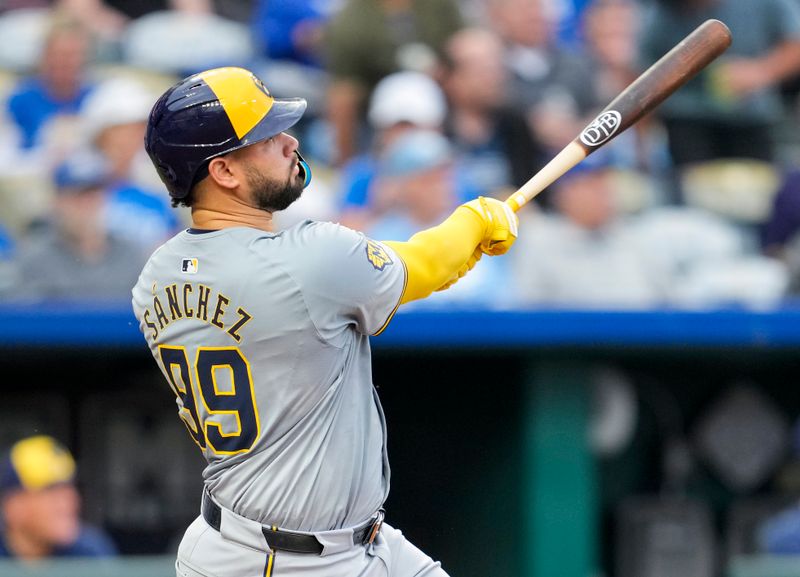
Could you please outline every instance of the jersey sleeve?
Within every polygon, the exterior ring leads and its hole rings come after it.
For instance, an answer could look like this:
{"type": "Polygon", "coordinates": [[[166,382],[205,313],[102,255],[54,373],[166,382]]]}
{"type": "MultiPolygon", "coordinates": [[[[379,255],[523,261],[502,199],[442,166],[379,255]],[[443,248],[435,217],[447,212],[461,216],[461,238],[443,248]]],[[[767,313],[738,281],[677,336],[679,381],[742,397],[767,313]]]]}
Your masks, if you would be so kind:
{"type": "Polygon", "coordinates": [[[334,338],[347,326],[354,324],[359,333],[377,335],[387,326],[398,306],[405,286],[406,274],[403,263],[391,248],[360,233],[339,225],[330,223],[308,222],[294,230],[297,237],[297,251],[287,251],[294,256],[293,262],[287,264],[300,286],[312,320],[324,338],[334,338]]]}

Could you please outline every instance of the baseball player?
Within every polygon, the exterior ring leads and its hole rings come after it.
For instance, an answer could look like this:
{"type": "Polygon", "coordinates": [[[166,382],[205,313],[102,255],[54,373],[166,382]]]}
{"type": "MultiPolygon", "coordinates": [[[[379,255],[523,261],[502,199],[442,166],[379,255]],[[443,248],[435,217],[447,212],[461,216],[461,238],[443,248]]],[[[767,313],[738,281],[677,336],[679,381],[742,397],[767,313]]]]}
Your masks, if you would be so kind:
{"type": "Polygon", "coordinates": [[[461,206],[439,226],[419,232],[406,242],[380,242],[337,224],[307,221],[278,233],[272,229],[272,213],[290,206],[311,179],[311,170],[298,151],[298,141],[285,132],[300,119],[307,105],[303,99],[275,100],[257,77],[242,68],[217,68],[188,77],[165,92],[152,108],[144,145],[175,204],[191,207],[193,225],[154,251],[133,290],[133,306],[147,343],[175,395],[179,416],[207,460],[200,515],[186,531],[177,555],[176,570],[178,577],[363,576],[447,576],[441,567],[384,522],[382,506],[388,494],[390,473],[386,452],[386,425],[378,396],[372,384],[369,336],[381,333],[400,305],[446,288],[465,274],[482,256],[506,253],[517,236],[517,219],[503,202],[480,198],[461,206]]]}

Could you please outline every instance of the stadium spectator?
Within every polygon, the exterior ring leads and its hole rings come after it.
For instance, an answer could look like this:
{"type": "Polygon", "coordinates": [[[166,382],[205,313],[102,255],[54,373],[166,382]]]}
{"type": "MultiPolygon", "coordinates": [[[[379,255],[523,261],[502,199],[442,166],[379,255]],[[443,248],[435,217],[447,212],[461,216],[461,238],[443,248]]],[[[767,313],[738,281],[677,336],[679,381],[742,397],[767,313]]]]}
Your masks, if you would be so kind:
{"type": "Polygon", "coordinates": [[[642,6],[635,0],[593,0],[585,11],[582,26],[587,55],[591,58],[593,68],[596,78],[597,104],[602,106],[608,103],[633,81],[639,75],[638,46],[638,38],[641,27],[642,6]]]}
{"type": "Polygon", "coordinates": [[[531,129],[540,141],[553,152],[560,150],[578,134],[594,111],[597,100],[594,75],[585,55],[565,49],[557,42],[555,14],[549,9],[547,0],[486,0],[489,20],[506,45],[505,59],[511,75],[509,86],[509,99],[513,106],[525,114],[531,129]]]}
{"type": "Polygon", "coordinates": [[[126,17],[105,0],[57,0],[53,3],[56,10],[62,10],[76,18],[84,26],[102,43],[116,44],[120,35],[124,32],[127,22],[126,17]]]}
{"type": "Polygon", "coordinates": [[[665,297],[659,278],[648,267],[648,257],[639,245],[634,230],[619,214],[615,205],[611,166],[607,156],[601,152],[590,156],[559,180],[552,191],[553,211],[542,212],[526,210],[521,219],[519,241],[525,245],[523,250],[517,251],[513,269],[522,303],[545,303],[588,308],[640,308],[662,303],[665,297]]]}
{"type": "Polygon", "coordinates": [[[41,24],[50,18],[67,18],[75,21],[92,34],[94,47],[99,56],[114,56],[110,49],[117,44],[127,22],[125,17],[102,0],[9,0],[0,3],[0,15],[8,18],[19,25],[19,29],[12,32],[16,40],[23,43],[23,54],[27,56],[31,48],[41,40],[41,24]]]}
{"type": "Polygon", "coordinates": [[[442,130],[447,110],[447,104],[442,90],[432,78],[420,72],[406,71],[391,74],[380,81],[371,95],[367,117],[372,133],[370,149],[352,158],[342,167],[339,186],[342,198],[340,223],[362,231],[371,220],[381,214],[385,209],[378,200],[381,195],[376,198],[374,177],[378,169],[381,154],[398,137],[414,129],[442,130]]]}
{"type": "MultiPolygon", "coordinates": [[[[383,203],[388,208],[364,231],[369,237],[389,240],[408,239],[418,231],[436,224],[464,200],[458,186],[455,149],[445,136],[433,130],[414,129],[400,135],[388,145],[379,162],[379,172],[376,178],[380,183],[380,194],[384,195],[383,203]]],[[[412,306],[439,306],[445,303],[456,303],[501,308],[508,305],[510,300],[510,284],[501,280],[507,278],[505,258],[495,257],[483,262],[453,287],[433,295],[423,303],[416,303],[412,306]]]]}
{"type": "Polygon", "coordinates": [[[771,161],[776,159],[775,142],[771,131],[784,114],[778,84],[800,72],[800,7],[794,0],[762,0],[756,4],[745,0],[658,0],[654,4],[642,37],[641,51],[646,66],[656,61],[707,18],[716,18],[726,23],[732,31],[734,42],[724,56],[701,72],[660,106],[658,112],[666,127],[672,159],[677,166],[723,158],[747,158],[771,161]]]}
{"type": "Polygon", "coordinates": [[[453,148],[447,138],[437,132],[421,129],[413,129],[401,135],[388,146],[379,162],[379,171],[375,179],[383,182],[382,192],[388,197],[382,200],[389,209],[365,231],[370,237],[388,240],[408,239],[417,231],[433,226],[442,220],[442,215],[450,213],[459,203],[459,196],[454,185],[455,181],[454,166],[455,156],[453,148]]]}
{"type": "MultiPolygon", "coordinates": [[[[636,0],[594,0],[584,10],[582,23],[584,47],[595,77],[596,98],[595,109],[602,109],[637,78],[640,72],[638,45],[642,24],[642,5],[636,0]]],[[[636,123],[604,146],[611,149],[614,165],[640,171],[667,181],[671,178],[671,166],[663,126],[651,115],[636,123]]]]}
{"type": "Polygon", "coordinates": [[[440,72],[441,82],[448,100],[449,111],[444,130],[458,148],[464,178],[482,195],[501,195],[521,186],[544,164],[545,154],[543,147],[535,141],[523,115],[505,105],[508,76],[503,66],[503,46],[498,36],[489,30],[476,28],[466,28],[454,34],[446,43],[440,72]]]}
{"type": "Polygon", "coordinates": [[[780,187],[775,195],[769,217],[762,227],[761,234],[761,242],[764,253],[783,258],[787,246],[800,231],[800,170],[792,169],[784,175],[780,187]]]}
{"type": "Polygon", "coordinates": [[[450,35],[463,25],[459,5],[455,0],[348,0],[326,26],[324,45],[325,65],[332,77],[328,93],[328,106],[327,117],[333,134],[334,164],[340,166],[364,147],[362,133],[364,126],[366,104],[373,89],[382,78],[394,72],[405,70],[429,71],[434,65],[444,43],[450,35]]]}
{"type": "Polygon", "coordinates": [[[551,8],[555,13],[555,22],[557,41],[562,45],[568,48],[580,48],[585,40],[584,31],[581,24],[588,8],[594,4],[598,0],[559,0],[555,2],[551,2],[551,8]]]}
{"type": "Polygon", "coordinates": [[[248,24],[224,16],[215,9],[215,4],[210,0],[170,0],[161,2],[119,2],[118,7],[124,12],[132,15],[121,43],[122,58],[125,63],[136,68],[167,75],[184,76],[200,71],[211,66],[239,65],[252,59],[254,55],[252,36],[248,24]]]}
{"type": "MultiPolygon", "coordinates": [[[[31,50],[36,53],[25,58],[35,70],[26,66],[7,87],[0,113],[0,200],[4,224],[17,236],[48,213],[53,191],[48,173],[76,146],[81,131],[77,128],[80,107],[93,88],[89,67],[92,42],[87,30],[75,20],[50,13],[46,10],[36,21],[38,31],[22,51],[31,50]]],[[[4,48],[0,48],[0,53],[7,54],[15,50],[15,46],[27,43],[21,39],[27,33],[21,32],[16,39],[3,36],[4,48]]],[[[21,22],[15,26],[25,29],[21,22]]]]}
{"type": "Polygon", "coordinates": [[[342,4],[342,0],[332,0],[321,2],[317,0],[255,0],[250,26],[254,40],[254,51],[257,58],[255,65],[259,76],[270,79],[270,89],[273,94],[306,98],[308,105],[304,118],[293,129],[293,134],[301,136],[307,144],[305,154],[311,160],[329,165],[332,157],[331,136],[326,116],[329,75],[325,68],[324,39],[327,24],[342,4]]]}
{"type": "Polygon", "coordinates": [[[127,78],[115,78],[101,83],[85,101],[81,114],[87,144],[105,157],[110,172],[105,207],[104,221],[112,233],[140,245],[143,249],[152,250],[177,231],[178,223],[174,211],[170,208],[166,193],[152,168],[142,145],[144,138],[147,118],[155,97],[139,83],[127,78]]]}
{"type": "Polygon", "coordinates": [[[2,510],[2,538],[0,542],[0,557],[14,558],[28,562],[55,557],[104,557],[117,555],[116,547],[108,536],[98,528],[83,523],[80,518],[80,497],[74,482],[76,467],[73,457],[68,450],[51,437],[42,434],[18,440],[0,461],[0,483],[2,510]]]}
{"type": "Polygon", "coordinates": [[[104,218],[106,202],[106,185],[111,175],[103,158],[88,152],[79,152],[70,157],[57,168],[54,175],[56,191],[53,207],[53,221],[38,227],[20,240],[17,261],[18,270],[17,285],[11,289],[11,298],[26,300],[63,299],[70,300],[129,299],[130,289],[136,281],[138,268],[145,260],[144,251],[135,244],[109,233],[104,218]]]}
{"type": "Polygon", "coordinates": [[[683,206],[650,206],[636,214],[626,214],[620,208],[620,189],[615,178],[620,174],[610,161],[610,151],[602,150],[594,153],[559,180],[553,191],[553,212],[526,212],[521,220],[520,240],[526,248],[519,252],[513,267],[522,302],[526,304],[543,303],[580,308],[645,308],[663,305],[694,308],[734,304],[755,307],[774,306],[785,294],[788,278],[785,267],[777,260],[763,257],[755,251],[744,233],[722,217],[710,212],[683,206]],[[525,254],[538,256],[534,259],[524,258],[525,254]]]}
{"type": "Polygon", "coordinates": [[[156,12],[175,11],[190,14],[214,14],[244,23],[249,20],[251,13],[250,0],[55,0],[45,1],[27,0],[12,0],[16,3],[24,3],[40,5],[50,5],[74,15],[97,36],[108,42],[119,42],[121,36],[125,34],[128,25],[137,19],[156,12]]]}
{"type": "Polygon", "coordinates": [[[87,71],[90,59],[92,45],[90,35],[83,26],[72,20],[56,20],[45,40],[37,74],[22,80],[12,91],[7,100],[8,117],[17,128],[20,136],[19,147],[26,150],[42,145],[43,134],[47,125],[60,117],[75,117],[91,89],[87,71]]]}
{"type": "Polygon", "coordinates": [[[266,58],[280,60],[288,60],[302,64],[318,67],[322,66],[322,47],[324,26],[336,8],[337,2],[320,2],[312,0],[256,0],[252,20],[252,28],[261,54],[266,58]]]}

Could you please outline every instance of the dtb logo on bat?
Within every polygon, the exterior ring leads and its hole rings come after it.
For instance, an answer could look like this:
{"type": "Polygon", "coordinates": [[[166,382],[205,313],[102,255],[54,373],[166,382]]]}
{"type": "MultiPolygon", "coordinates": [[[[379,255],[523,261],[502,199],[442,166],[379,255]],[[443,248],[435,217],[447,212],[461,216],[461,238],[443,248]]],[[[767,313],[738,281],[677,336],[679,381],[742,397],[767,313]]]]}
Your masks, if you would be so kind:
{"type": "Polygon", "coordinates": [[[582,131],[579,138],[584,145],[591,147],[597,147],[610,139],[617,131],[621,124],[621,114],[614,110],[610,110],[602,113],[582,131]]]}

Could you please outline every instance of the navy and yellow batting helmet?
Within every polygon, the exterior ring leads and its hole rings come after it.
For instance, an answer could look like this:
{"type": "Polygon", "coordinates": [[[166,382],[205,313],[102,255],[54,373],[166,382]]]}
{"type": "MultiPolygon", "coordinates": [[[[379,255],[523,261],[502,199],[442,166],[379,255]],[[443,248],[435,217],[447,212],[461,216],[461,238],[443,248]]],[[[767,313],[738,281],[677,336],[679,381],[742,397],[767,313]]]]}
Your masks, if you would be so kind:
{"type": "MultiPolygon", "coordinates": [[[[306,102],[303,98],[275,99],[260,80],[250,71],[235,67],[224,67],[198,73],[179,82],[166,91],[155,104],[150,113],[145,139],[145,148],[172,198],[181,199],[187,196],[195,184],[207,175],[207,164],[213,158],[267,139],[288,129],[299,121],[306,109],[306,102]]],[[[311,175],[309,167],[298,153],[307,186],[311,175]]]]}

